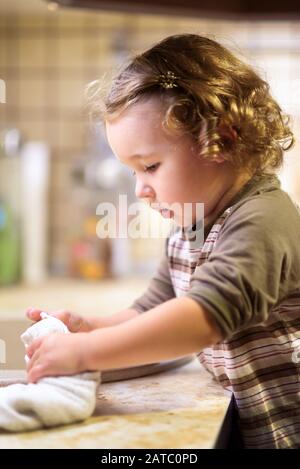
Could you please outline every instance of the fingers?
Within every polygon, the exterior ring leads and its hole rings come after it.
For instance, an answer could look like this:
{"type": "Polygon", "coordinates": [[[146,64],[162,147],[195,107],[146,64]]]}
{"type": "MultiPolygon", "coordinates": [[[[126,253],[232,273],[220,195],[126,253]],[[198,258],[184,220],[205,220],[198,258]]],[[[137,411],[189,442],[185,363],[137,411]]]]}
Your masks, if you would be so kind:
{"type": "Polygon", "coordinates": [[[45,337],[40,337],[32,342],[32,344],[27,347],[26,352],[27,356],[31,359],[36,351],[41,345],[45,337]]]}
{"type": "Polygon", "coordinates": [[[40,364],[37,364],[31,368],[28,372],[27,379],[28,377],[28,382],[33,383],[35,383],[40,379],[45,376],[50,375],[49,371],[47,371],[44,365],[40,364]]]}
{"type": "MultiPolygon", "coordinates": [[[[66,310],[58,310],[48,313],[48,314],[62,321],[68,328],[72,332],[78,332],[81,330],[83,323],[83,318],[79,315],[66,310]]],[[[46,311],[36,308],[28,308],[26,311],[26,316],[31,320],[36,322],[41,320],[41,312],[46,311]]]]}
{"type": "Polygon", "coordinates": [[[54,317],[58,319],[64,323],[68,328],[69,324],[69,319],[71,314],[69,311],[63,310],[56,310],[58,311],[54,311],[51,313],[50,314],[54,317]]]}
{"type": "Polygon", "coordinates": [[[67,325],[70,331],[73,332],[77,332],[79,331],[81,327],[83,322],[83,318],[82,317],[75,314],[70,314],[68,323],[67,325]]]}
{"type": "Polygon", "coordinates": [[[31,307],[26,310],[26,315],[30,320],[35,321],[39,321],[41,319],[40,315],[42,311],[42,310],[35,308],[31,307]]]}
{"type": "Polygon", "coordinates": [[[50,314],[60,320],[67,326],[71,333],[72,332],[78,332],[82,326],[83,318],[77,314],[71,312],[66,310],[58,310],[60,311],[55,311],[51,313],[50,314]]]}
{"type": "Polygon", "coordinates": [[[42,378],[48,376],[54,376],[59,374],[55,368],[53,368],[53,362],[50,360],[49,362],[49,357],[45,358],[42,350],[38,348],[34,353],[31,359],[28,363],[26,369],[28,382],[35,383],[42,378]]]}
{"type": "Polygon", "coordinates": [[[28,382],[36,383],[43,375],[44,367],[45,366],[39,363],[40,352],[40,348],[43,341],[43,339],[46,337],[42,337],[37,339],[27,348],[27,355],[30,359],[26,367],[28,382]]]}

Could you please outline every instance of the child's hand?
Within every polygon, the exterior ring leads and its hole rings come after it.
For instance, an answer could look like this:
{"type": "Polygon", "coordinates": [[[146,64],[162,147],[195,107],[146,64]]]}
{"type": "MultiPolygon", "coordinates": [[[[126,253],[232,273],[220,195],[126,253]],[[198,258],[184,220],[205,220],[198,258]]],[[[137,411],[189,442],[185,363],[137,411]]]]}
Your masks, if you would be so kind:
{"type": "Polygon", "coordinates": [[[43,377],[47,376],[68,375],[75,374],[87,370],[86,359],[85,361],[87,346],[87,334],[83,333],[75,334],[69,334],[53,333],[37,339],[27,348],[27,354],[30,359],[27,365],[28,382],[36,382],[43,377]]]}
{"type": "MultiPolygon", "coordinates": [[[[86,332],[91,329],[87,321],[81,316],[75,313],[65,310],[61,310],[57,311],[48,313],[48,314],[62,321],[68,328],[70,332],[86,332]]],[[[40,313],[45,310],[34,308],[28,308],[26,311],[26,316],[31,320],[36,322],[41,320],[40,313]]]]}

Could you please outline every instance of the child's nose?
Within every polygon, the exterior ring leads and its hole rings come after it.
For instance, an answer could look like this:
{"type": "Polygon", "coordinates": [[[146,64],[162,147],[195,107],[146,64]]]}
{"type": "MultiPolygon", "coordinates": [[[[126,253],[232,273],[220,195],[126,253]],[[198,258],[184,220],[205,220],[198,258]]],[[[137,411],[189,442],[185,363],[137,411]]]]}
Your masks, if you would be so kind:
{"type": "Polygon", "coordinates": [[[152,188],[148,185],[147,185],[142,181],[138,181],[137,179],[135,189],[135,193],[136,197],[140,199],[149,198],[153,198],[154,192],[152,188]]]}

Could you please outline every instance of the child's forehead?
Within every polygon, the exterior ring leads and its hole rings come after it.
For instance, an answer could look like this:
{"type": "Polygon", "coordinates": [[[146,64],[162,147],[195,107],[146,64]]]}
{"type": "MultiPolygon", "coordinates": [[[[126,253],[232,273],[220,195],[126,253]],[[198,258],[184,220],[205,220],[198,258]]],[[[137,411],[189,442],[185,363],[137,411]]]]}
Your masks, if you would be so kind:
{"type": "Polygon", "coordinates": [[[168,102],[164,99],[158,96],[154,95],[150,97],[148,96],[141,97],[135,102],[130,104],[124,111],[124,115],[131,116],[135,116],[147,113],[147,115],[156,117],[156,118],[164,116],[166,111],[168,107],[168,102]]]}
{"type": "MultiPolygon", "coordinates": [[[[143,102],[141,103],[137,103],[131,106],[112,120],[106,121],[106,132],[109,140],[120,140],[120,138],[125,139],[129,145],[130,141],[136,146],[139,142],[148,147],[151,147],[159,141],[169,141],[170,137],[165,130],[163,125],[164,119],[164,115],[160,107],[153,106],[152,108],[150,104],[143,102]]],[[[148,149],[145,153],[149,153],[148,149]]],[[[139,151],[134,153],[140,153],[139,151]]]]}
{"type": "Polygon", "coordinates": [[[107,138],[109,143],[115,154],[122,158],[125,158],[137,163],[141,160],[147,160],[151,158],[155,152],[157,154],[158,149],[163,151],[167,142],[163,135],[151,126],[147,125],[142,121],[133,123],[126,122],[126,125],[120,121],[119,123],[108,123],[106,127],[107,138]]]}

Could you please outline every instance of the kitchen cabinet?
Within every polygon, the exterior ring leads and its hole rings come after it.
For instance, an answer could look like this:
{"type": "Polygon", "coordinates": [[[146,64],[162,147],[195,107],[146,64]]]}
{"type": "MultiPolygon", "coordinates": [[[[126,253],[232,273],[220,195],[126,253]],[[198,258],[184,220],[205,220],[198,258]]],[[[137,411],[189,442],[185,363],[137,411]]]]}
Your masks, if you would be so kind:
{"type": "Polygon", "coordinates": [[[291,0],[278,3],[270,0],[262,2],[237,2],[234,0],[228,0],[224,2],[221,0],[203,0],[200,2],[197,0],[127,0],[125,3],[118,0],[83,0],[55,0],[59,5],[69,7],[78,7],[103,10],[107,10],[126,11],[136,13],[142,12],[147,13],[170,14],[198,16],[236,19],[249,18],[249,17],[257,19],[262,18],[271,18],[282,19],[299,17],[299,4],[291,0]]]}

